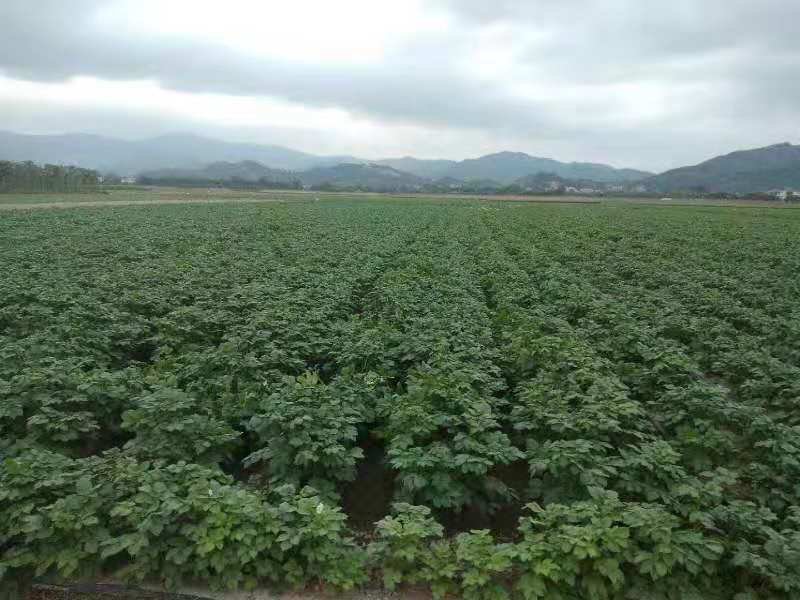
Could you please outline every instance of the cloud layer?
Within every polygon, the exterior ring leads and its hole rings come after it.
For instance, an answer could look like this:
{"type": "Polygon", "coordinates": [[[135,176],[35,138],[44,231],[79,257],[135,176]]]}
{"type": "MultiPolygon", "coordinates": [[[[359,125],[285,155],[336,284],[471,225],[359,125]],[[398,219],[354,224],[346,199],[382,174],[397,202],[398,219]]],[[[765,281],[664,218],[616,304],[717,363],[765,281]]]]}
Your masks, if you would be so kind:
{"type": "Polygon", "coordinates": [[[798,138],[800,118],[800,4],[794,0],[674,0],[660,3],[631,0],[566,0],[560,2],[456,0],[323,3],[305,0],[286,3],[240,0],[213,2],[98,0],[3,0],[0,10],[4,33],[0,40],[0,128],[35,132],[86,131],[125,136],[184,129],[202,133],[294,146],[304,150],[368,155],[407,154],[458,158],[508,148],[568,160],[590,160],[658,170],[700,160],[719,152],[798,138]]]}

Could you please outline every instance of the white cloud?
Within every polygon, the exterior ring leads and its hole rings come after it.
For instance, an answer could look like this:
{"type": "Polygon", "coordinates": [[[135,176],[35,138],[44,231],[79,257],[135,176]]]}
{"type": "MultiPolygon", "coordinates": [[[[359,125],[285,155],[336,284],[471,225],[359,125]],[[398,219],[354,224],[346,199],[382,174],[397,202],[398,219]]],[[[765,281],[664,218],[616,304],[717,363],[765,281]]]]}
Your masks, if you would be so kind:
{"type": "Polygon", "coordinates": [[[418,35],[426,33],[445,33],[449,27],[449,20],[443,11],[426,8],[420,0],[407,0],[403,2],[383,2],[371,0],[344,0],[330,1],[308,0],[228,0],[223,4],[213,0],[127,0],[105,5],[95,16],[94,21],[99,28],[121,31],[141,37],[164,38],[181,38],[214,42],[258,58],[277,58],[296,62],[346,64],[375,64],[383,59],[387,51],[418,35]]]}
{"type": "Polygon", "coordinates": [[[106,80],[89,77],[75,77],[63,82],[36,82],[0,77],[0,99],[59,103],[65,106],[150,112],[225,127],[245,126],[262,127],[272,126],[342,129],[364,135],[371,133],[372,126],[366,121],[353,118],[346,110],[335,108],[314,108],[266,97],[237,96],[208,93],[194,93],[165,89],[156,81],[128,81],[106,80]]]}

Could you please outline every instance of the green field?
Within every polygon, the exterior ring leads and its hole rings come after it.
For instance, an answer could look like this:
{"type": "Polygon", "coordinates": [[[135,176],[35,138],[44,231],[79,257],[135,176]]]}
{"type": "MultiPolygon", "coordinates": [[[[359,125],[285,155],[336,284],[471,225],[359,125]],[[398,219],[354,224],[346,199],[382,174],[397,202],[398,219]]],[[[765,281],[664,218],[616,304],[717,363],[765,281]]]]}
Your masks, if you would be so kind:
{"type": "Polygon", "coordinates": [[[302,197],[302,201],[4,211],[0,216],[0,507],[0,579],[116,577],[227,586],[421,586],[439,597],[576,599],[800,598],[800,211],[763,208],[667,207],[606,203],[587,205],[302,197]]]}

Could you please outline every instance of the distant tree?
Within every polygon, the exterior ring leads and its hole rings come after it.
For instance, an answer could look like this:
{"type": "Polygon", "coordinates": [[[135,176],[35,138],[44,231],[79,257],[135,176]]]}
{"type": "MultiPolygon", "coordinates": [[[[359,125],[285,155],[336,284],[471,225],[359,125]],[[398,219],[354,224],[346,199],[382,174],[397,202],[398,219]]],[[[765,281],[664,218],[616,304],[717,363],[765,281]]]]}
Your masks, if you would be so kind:
{"type": "Polygon", "coordinates": [[[316,185],[311,185],[311,190],[318,191],[337,191],[337,187],[331,182],[323,182],[316,185]]]}
{"type": "Polygon", "coordinates": [[[776,196],[763,192],[754,192],[749,194],[745,197],[749,200],[762,201],[774,201],[776,196]]]}
{"type": "Polygon", "coordinates": [[[98,185],[98,175],[96,171],[77,167],[49,164],[40,166],[31,161],[18,162],[6,161],[0,161],[0,192],[75,192],[93,188],[98,185]]]}

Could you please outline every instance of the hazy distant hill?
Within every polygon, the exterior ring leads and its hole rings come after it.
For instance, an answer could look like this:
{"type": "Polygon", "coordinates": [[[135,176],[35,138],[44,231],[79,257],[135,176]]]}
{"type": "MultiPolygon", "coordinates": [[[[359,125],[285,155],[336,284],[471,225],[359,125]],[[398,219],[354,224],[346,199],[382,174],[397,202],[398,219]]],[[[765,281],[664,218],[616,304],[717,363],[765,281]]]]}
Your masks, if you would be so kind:
{"type": "Polygon", "coordinates": [[[375,163],[389,166],[395,169],[413,174],[422,177],[430,179],[438,179],[447,177],[448,171],[458,165],[457,161],[441,159],[421,159],[408,156],[400,158],[392,158],[375,161],[375,163]]]}
{"type": "Polygon", "coordinates": [[[202,168],[195,169],[179,168],[158,169],[141,173],[139,179],[149,182],[168,182],[175,183],[182,182],[189,183],[193,181],[202,182],[247,182],[252,183],[259,182],[284,183],[289,184],[298,181],[297,173],[287,170],[273,169],[254,161],[243,161],[234,163],[221,161],[210,164],[202,168]]]}
{"type": "Polygon", "coordinates": [[[409,157],[383,160],[378,162],[424,177],[436,178],[449,177],[462,180],[489,179],[506,184],[511,183],[523,177],[540,173],[551,173],[567,179],[582,179],[600,182],[626,182],[639,180],[652,175],[652,173],[630,169],[618,169],[604,164],[572,162],[567,164],[553,159],[534,157],[520,152],[502,152],[471,159],[456,161],[436,160],[428,161],[409,157]]]}
{"type": "Polygon", "coordinates": [[[174,134],[133,141],[83,134],[47,135],[26,135],[0,131],[0,160],[30,160],[40,163],[68,164],[126,175],[175,169],[189,172],[171,174],[172,178],[184,176],[217,179],[237,178],[254,181],[263,177],[274,182],[287,177],[286,171],[294,172],[308,185],[331,184],[338,187],[408,190],[439,181],[492,181],[504,186],[541,173],[552,174],[565,180],[617,184],[640,182],[653,192],[701,191],[745,193],[780,188],[800,188],[800,146],[786,143],[720,156],[694,166],[679,168],[657,175],[631,169],[618,169],[604,164],[575,162],[567,163],[517,152],[502,152],[460,161],[444,160],[426,160],[408,157],[370,162],[349,156],[319,156],[274,145],[234,143],[188,134],[174,134]],[[205,173],[191,174],[199,170],[205,173]]]}
{"type": "MultiPolygon", "coordinates": [[[[369,162],[352,156],[319,156],[274,145],[232,143],[190,134],[173,134],[133,141],[83,134],[45,135],[26,135],[0,131],[0,159],[15,160],[31,160],[42,163],[72,164],[127,175],[163,168],[201,168],[213,162],[255,161],[271,168],[298,171],[347,163],[355,164],[369,162]]],[[[374,161],[370,163],[383,165],[424,178],[435,179],[450,177],[463,180],[489,179],[508,184],[520,177],[541,172],[551,172],[567,178],[614,182],[636,180],[651,174],[643,172],[590,163],[564,163],[551,159],[533,157],[523,153],[503,152],[463,161],[418,159],[411,157],[374,161]]]]}
{"type": "Polygon", "coordinates": [[[427,180],[409,173],[403,172],[388,166],[374,163],[347,163],[328,167],[318,167],[298,174],[304,184],[314,186],[328,185],[335,188],[348,189],[359,188],[380,191],[409,191],[419,189],[427,180]]]}
{"type": "Polygon", "coordinates": [[[589,190],[597,192],[607,191],[608,188],[619,184],[610,182],[600,182],[595,180],[585,179],[570,179],[559,176],[553,173],[538,173],[536,174],[523,177],[515,181],[513,185],[527,191],[531,191],[539,193],[551,191],[556,191],[560,192],[570,188],[589,190]]]}
{"type": "Polygon", "coordinates": [[[648,189],[667,192],[676,191],[736,192],[745,193],[784,188],[800,188],[800,145],[782,143],[761,148],[739,151],[713,158],[697,165],[674,169],[647,179],[643,183],[648,189]]]}
{"type": "Polygon", "coordinates": [[[13,160],[31,160],[42,163],[72,164],[104,171],[112,171],[122,175],[134,175],[144,171],[166,168],[200,168],[210,163],[223,161],[228,162],[255,161],[276,169],[300,170],[358,160],[348,156],[317,156],[278,146],[226,142],[189,134],[174,134],[134,141],[123,140],[83,134],[45,135],[25,135],[0,131],[0,159],[13,160]]]}
{"type": "Polygon", "coordinates": [[[385,165],[362,163],[344,163],[326,167],[317,167],[304,171],[294,171],[274,169],[254,161],[217,162],[198,169],[175,168],[151,170],[140,173],[139,180],[151,184],[193,185],[198,184],[270,184],[285,183],[289,187],[295,187],[301,184],[314,187],[326,186],[335,189],[351,190],[358,189],[381,191],[413,191],[419,189],[427,180],[392,168],[385,165]]]}

